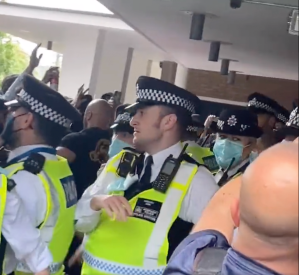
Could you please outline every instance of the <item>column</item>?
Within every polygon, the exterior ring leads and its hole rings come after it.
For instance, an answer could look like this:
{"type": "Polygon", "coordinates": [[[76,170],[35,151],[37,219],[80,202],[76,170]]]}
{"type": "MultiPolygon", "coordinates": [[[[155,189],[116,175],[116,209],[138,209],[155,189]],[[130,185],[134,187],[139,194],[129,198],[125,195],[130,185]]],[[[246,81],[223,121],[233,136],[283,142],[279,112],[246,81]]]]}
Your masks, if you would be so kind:
{"type": "Polygon", "coordinates": [[[176,82],[175,81],[177,68],[177,63],[169,61],[164,61],[160,63],[162,64],[162,65],[161,80],[163,80],[172,83],[176,82]]]}
{"type": "Polygon", "coordinates": [[[129,48],[117,43],[113,32],[106,31],[104,34],[101,30],[99,33],[97,44],[98,44],[98,52],[95,52],[95,55],[92,74],[90,80],[90,94],[94,95],[95,98],[100,98],[104,94],[110,92],[114,92],[115,90],[122,91],[122,99],[124,100],[129,78],[134,51],[134,48],[129,48]]]}
{"type": "Polygon", "coordinates": [[[188,68],[186,68],[183,66],[179,64],[178,63],[176,74],[175,80],[174,84],[177,86],[181,87],[181,88],[185,89],[187,88],[188,74],[189,73],[188,68]]]}
{"type": "Polygon", "coordinates": [[[92,71],[92,67],[96,45],[97,35],[97,31],[87,34],[77,33],[69,34],[65,39],[61,72],[60,77],[59,92],[64,95],[73,98],[75,97],[79,88],[83,84],[85,84],[85,87],[88,88],[92,71]]]}
{"type": "Polygon", "coordinates": [[[84,83],[86,88],[90,88],[89,93],[95,98],[99,98],[104,94],[108,92],[114,92],[115,90],[122,91],[122,97],[125,98],[134,50],[135,49],[126,47],[119,43],[114,33],[107,30],[97,30],[84,34],[73,34],[66,42],[62,66],[62,71],[60,81],[60,89],[61,93],[70,97],[74,98],[79,87],[84,83]]]}
{"type": "Polygon", "coordinates": [[[134,103],[136,100],[136,83],[137,79],[141,76],[150,76],[150,72],[152,63],[152,61],[147,59],[145,56],[140,54],[134,53],[131,64],[131,67],[128,79],[124,101],[124,103],[134,103]]]}

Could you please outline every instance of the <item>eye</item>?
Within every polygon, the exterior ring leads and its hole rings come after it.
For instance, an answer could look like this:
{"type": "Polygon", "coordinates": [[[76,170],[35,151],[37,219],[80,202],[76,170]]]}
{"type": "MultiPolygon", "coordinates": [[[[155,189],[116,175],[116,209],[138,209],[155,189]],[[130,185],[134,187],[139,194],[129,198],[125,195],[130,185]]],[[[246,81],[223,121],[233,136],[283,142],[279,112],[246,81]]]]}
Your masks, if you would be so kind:
{"type": "Polygon", "coordinates": [[[234,137],[231,139],[236,142],[240,142],[242,140],[238,139],[240,138],[234,137]]]}

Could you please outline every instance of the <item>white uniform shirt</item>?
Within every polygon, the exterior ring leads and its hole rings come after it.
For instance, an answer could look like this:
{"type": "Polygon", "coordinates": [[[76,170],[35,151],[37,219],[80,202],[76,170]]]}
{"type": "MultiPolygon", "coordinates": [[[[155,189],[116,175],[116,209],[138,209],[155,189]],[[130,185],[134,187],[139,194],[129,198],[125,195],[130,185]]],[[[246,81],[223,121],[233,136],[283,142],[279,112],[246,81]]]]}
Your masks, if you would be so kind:
{"type": "MultiPolygon", "coordinates": [[[[25,245],[24,240],[30,239],[31,244],[36,247],[30,256],[31,261],[35,268],[36,269],[40,269],[45,267],[45,263],[52,263],[52,257],[48,250],[45,248],[46,244],[52,239],[53,228],[44,228],[42,233],[38,229],[39,234],[34,235],[24,227],[28,225],[24,225],[19,222],[19,225],[14,225],[10,227],[14,229],[16,235],[19,235],[15,242],[21,242],[14,245],[21,251],[16,250],[11,244],[7,246],[5,257],[6,261],[5,268],[5,273],[8,274],[15,270],[17,263],[18,253],[24,254],[24,249],[30,246],[30,243],[25,245]],[[40,236],[45,243],[38,246],[37,243],[40,239],[40,236]],[[14,253],[12,250],[13,247],[14,253]]],[[[46,194],[43,185],[38,176],[26,171],[22,170],[13,175],[12,178],[16,183],[15,192],[20,198],[24,208],[19,210],[23,212],[26,211],[30,219],[32,226],[36,228],[44,221],[47,205],[46,194]]],[[[17,157],[31,150],[43,147],[52,148],[44,145],[32,145],[28,146],[22,146],[9,153],[8,162],[17,157]]],[[[58,211],[54,201],[53,215],[49,218],[53,220],[53,226],[57,218],[58,211]]],[[[47,153],[39,153],[44,156],[49,160],[57,160],[57,156],[47,153]]],[[[20,213],[16,213],[17,217],[21,215],[20,213]]],[[[7,204],[6,209],[10,208],[7,204]]],[[[22,222],[25,223],[26,219],[22,222]]]]}
{"type": "MultiPolygon", "coordinates": [[[[238,170],[248,163],[249,163],[249,158],[247,158],[238,165],[234,167],[227,172],[228,180],[236,174],[238,170]]],[[[222,177],[224,173],[225,172],[221,169],[214,175],[216,176],[214,176],[217,183],[218,185],[218,183],[222,177]]]]}
{"type": "MultiPolygon", "coordinates": [[[[192,181],[189,189],[182,203],[182,206],[180,210],[179,216],[182,220],[196,224],[201,216],[204,209],[212,197],[218,190],[215,180],[211,173],[204,167],[200,166],[192,181]]],[[[97,182],[86,190],[77,205],[76,216],[76,229],[81,232],[87,233],[93,230],[98,224],[100,216],[99,212],[93,211],[90,207],[91,200],[94,196],[99,195],[107,194],[107,186],[111,183],[108,182],[101,186],[97,186],[97,182]]],[[[182,148],[182,144],[178,143],[158,153],[153,155],[153,160],[151,182],[153,182],[157,177],[167,157],[171,154],[176,158],[180,155],[182,148]]]]}

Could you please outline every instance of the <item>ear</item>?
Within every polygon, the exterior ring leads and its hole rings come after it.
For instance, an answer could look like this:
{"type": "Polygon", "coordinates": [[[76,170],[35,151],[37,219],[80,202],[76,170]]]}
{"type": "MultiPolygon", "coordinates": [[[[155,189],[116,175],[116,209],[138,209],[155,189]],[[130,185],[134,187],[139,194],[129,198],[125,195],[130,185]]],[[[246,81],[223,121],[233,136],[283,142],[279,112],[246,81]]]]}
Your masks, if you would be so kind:
{"type": "Polygon", "coordinates": [[[92,115],[93,114],[89,111],[85,113],[85,119],[88,121],[91,119],[92,115]]]}
{"type": "Polygon", "coordinates": [[[239,203],[239,199],[235,199],[231,205],[231,213],[232,219],[236,227],[239,227],[240,223],[240,214],[239,203]]]}
{"type": "Polygon", "coordinates": [[[170,114],[162,118],[161,125],[162,128],[167,131],[167,130],[172,129],[177,122],[177,116],[174,114],[170,114]]]}
{"type": "Polygon", "coordinates": [[[22,118],[19,121],[19,127],[23,129],[31,128],[32,130],[33,126],[34,120],[33,114],[29,112],[29,113],[19,118],[22,118]]]}

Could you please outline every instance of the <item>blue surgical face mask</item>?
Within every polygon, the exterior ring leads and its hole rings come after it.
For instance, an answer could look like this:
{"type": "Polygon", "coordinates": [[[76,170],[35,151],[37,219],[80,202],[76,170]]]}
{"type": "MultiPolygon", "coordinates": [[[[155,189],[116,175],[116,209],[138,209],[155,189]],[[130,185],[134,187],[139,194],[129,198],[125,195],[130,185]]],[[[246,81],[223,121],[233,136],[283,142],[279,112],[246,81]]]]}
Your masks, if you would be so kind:
{"type": "Polygon", "coordinates": [[[249,159],[251,164],[259,155],[259,153],[255,151],[252,151],[250,154],[249,159]]]}
{"type": "Polygon", "coordinates": [[[109,157],[110,158],[111,158],[118,154],[119,153],[124,149],[122,148],[128,147],[132,147],[129,144],[121,140],[116,138],[116,139],[113,140],[109,148],[109,153],[108,151],[109,157]]]}
{"type": "Polygon", "coordinates": [[[243,151],[243,145],[239,143],[231,141],[227,139],[217,139],[214,146],[213,150],[216,160],[218,164],[222,169],[227,169],[231,164],[233,158],[234,160],[233,165],[235,165],[241,162],[243,151]]]}

